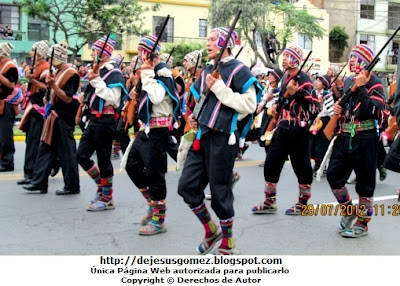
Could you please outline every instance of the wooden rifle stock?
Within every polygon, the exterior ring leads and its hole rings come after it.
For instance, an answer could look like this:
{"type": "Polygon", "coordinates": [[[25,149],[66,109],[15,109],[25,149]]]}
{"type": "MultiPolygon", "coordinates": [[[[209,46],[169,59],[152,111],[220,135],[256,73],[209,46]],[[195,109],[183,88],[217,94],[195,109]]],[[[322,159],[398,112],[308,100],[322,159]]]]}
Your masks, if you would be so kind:
{"type": "MultiPolygon", "coordinates": [[[[323,132],[327,139],[330,140],[333,138],[334,132],[338,122],[341,116],[341,114],[334,114],[331,119],[326,126],[323,132]]],[[[368,76],[377,63],[378,63],[380,55],[387,46],[393,39],[397,33],[400,29],[400,24],[398,27],[376,55],[368,66],[366,70],[368,76]]],[[[340,100],[339,105],[343,108],[347,103],[350,98],[351,94],[357,91],[358,86],[355,86],[355,81],[347,90],[340,100]]]]}

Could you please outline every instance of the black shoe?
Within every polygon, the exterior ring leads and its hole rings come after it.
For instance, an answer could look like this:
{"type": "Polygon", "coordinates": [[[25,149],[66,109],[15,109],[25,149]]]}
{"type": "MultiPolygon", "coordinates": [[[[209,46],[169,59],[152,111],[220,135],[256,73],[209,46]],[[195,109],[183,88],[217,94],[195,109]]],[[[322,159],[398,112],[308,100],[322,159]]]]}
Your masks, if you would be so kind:
{"type": "Polygon", "coordinates": [[[58,190],[54,193],[57,195],[72,195],[79,194],[80,192],[80,190],[70,190],[63,188],[65,189],[59,190],[58,190]]]}
{"type": "Polygon", "coordinates": [[[379,176],[380,180],[381,181],[385,180],[387,175],[386,170],[383,166],[382,166],[378,168],[380,177],[379,176]]]}
{"type": "Polygon", "coordinates": [[[52,170],[50,174],[51,177],[55,177],[58,173],[59,172],[59,168],[56,168],[52,169],[52,170]]]}
{"type": "Polygon", "coordinates": [[[32,184],[27,184],[29,185],[25,185],[24,184],[23,189],[30,191],[40,191],[40,193],[47,193],[47,188],[37,186],[32,184]]]}
{"type": "Polygon", "coordinates": [[[14,167],[10,167],[0,166],[0,172],[3,172],[14,171],[14,167]]]}
{"type": "Polygon", "coordinates": [[[31,180],[31,179],[24,178],[24,179],[17,181],[17,184],[20,185],[25,185],[30,184],[31,180]]]}

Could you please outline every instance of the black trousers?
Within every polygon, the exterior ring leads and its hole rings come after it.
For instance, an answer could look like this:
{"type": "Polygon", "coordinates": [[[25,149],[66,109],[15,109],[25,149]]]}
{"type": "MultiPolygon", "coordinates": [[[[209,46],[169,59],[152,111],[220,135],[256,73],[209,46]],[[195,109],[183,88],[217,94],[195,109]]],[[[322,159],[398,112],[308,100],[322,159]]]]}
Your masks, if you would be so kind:
{"type": "Polygon", "coordinates": [[[167,149],[169,132],[169,128],[154,128],[146,135],[143,131],[139,131],[134,142],[129,154],[126,169],[129,176],[138,189],[148,187],[151,200],[158,201],[166,199],[166,187],[165,174],[167,171],[167,149]]]}
{"type": "Polygon", "coordinates": [[[212,197],[211,206],[214,211],[220,220],[228,219],[234,217],[234,210],[233,206],[234,196],[231,188],[232,176],[232,172],[236,156],[239,150],[238,145],[238,135],[236,134],[236,145],[228,145],[228,141],[230,135],[216,131],[208,131],[201,137],[201,149],[196,152],[191,148],[188,153],[187,159],[180,178],[178,188],[178,194],[182,196],[185,202],[193,208],[202,204],[204,200],[204,190],[209,182],[212,197]]]}
{"type": "Polygon", "coordinates": [[[373,197],[376,181],[377,156],[378,152],[378,138],[374,129],[370,131],[363,131],[364,135],[357,135],[351,139],[352,150],[349,149],[350,139],[349,133],[344,133],[339,136],[336,141],[334,147],[327,172],[327,178],[331,189],[341,189],[346,183],[353,169],[355,172],[357,181],[356,186],[356,191],[360,196],[367,197],[373,197]]]}
{"type": "Polygon", "coordinates": [[[48,187],[48,178],[52,168],[52,163],[55,156],[58,157],[60,165],[62,170],[64,183],[64,189],[75,191],[80,190],[79,181],[78,165],[76,159],[76,143],[73,135],[74,127],[67,124],[61,119],[57,118],[54,124],[52,143],[51,147],[43,142],[40,143],[36,160],[31,184],[41,187],[46,188],[48,187]]]}
{"type": "Polygon", "coordinates": [[[77,153],[77,160],[80,166],[86,171],[90,169],[95,164],[91,157],[96,150],[96,152],[101,178],[108,178],[113,176],[113,167],[111,161],[112,143],[116,128],[115,119],[108,116],[114,117],[114,115],[107,115],[109,120],[105,122],[98,122],[90,121],[87,127],[84,131],[81,138],[77,153]]]}
{"type": "Polygon", "coordinates": [[[378,167],[383,166],[384,160],[385,162],[386,155],[387,155],[383,145],[383,143],[380,139],[379,142],[378,153],[377,164],[378,167]]]}
{"type": "Polygon", "coordinates": [[[29,120],[26,133],[26,147],[25,151],[24,172],[24,177],[27,179],[31,179],[33,175],[35,163],[39,148],[41,134],[43,126],[44,121],[42,116],[38,113],[32,109],[29,120]]]}
{"type": "Polygon", "coordinates": [[[264,167],[264,178],[266,182],[276,183],[279,181],[280,175],[287,157],[290,156],[290,161],[298,180],[298,184],[312,184],[313,177],[312,176],[312,171],[310,159],[310,143],[309,132],[307,128],[304,128],[297,125],[289,125],[288,122],[281,122],[279,126],[274,133],[267,154],[264,167]]]}
{"type": "Polygon", "coordinates": [[[15,148],[13,134],[13,129],[15,117],[12,104],[5,102],[4,110],[4,114],[0,116],[0,165],[7,168],[14,168],[14,158],[15,148]]]}

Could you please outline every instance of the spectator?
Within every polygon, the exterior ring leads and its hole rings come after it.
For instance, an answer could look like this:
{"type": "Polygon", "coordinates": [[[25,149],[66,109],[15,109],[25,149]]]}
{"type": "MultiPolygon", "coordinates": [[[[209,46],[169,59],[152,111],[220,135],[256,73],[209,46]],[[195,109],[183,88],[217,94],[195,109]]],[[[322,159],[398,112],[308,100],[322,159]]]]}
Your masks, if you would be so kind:
{"type": "Polygon", "coordinates": [[[388,52],[387,60],[388,64],[392,64],[393,62],[394,51],[392,50],[388,52]]]}
{"type": "Polygon", "coordinates": [[[5,31],[5,33],[4,33],[7,40],[14,40],[13,33],[13,32],[10,25],[7,25],[5,31]]]}
{"type": "Polygon", "coordinates": [[[6,39],[5,33],[5,29],[2,27],[2,23],[0,23],[0,39],[6,39]]]}

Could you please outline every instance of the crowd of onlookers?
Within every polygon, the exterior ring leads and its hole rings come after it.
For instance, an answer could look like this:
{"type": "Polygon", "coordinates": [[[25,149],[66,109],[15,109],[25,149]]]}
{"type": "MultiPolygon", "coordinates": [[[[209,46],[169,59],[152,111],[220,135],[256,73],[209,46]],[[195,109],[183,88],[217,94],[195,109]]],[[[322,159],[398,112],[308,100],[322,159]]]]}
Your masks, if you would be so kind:
{"type": "Polygon", "coordinates": [[[10,25],[8,25],[4,28],[2,23],[0,23],[0,39],[9,40],[14,40],[13,34],[13,30],[12,30],[10,25]]]}
{"type": "Polygon", "coordinates": [[[387,59],[387,64],[397,64],[398,56],[398,48],[394,48],[396,49],[393,49],[388,52],[387,59]]]}

